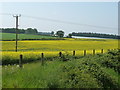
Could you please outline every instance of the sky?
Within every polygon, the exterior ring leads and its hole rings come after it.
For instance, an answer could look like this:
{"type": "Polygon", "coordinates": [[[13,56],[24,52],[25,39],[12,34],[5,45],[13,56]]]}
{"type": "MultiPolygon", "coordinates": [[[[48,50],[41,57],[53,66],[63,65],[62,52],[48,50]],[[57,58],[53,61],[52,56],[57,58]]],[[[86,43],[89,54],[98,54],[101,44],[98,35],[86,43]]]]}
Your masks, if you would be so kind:
{"type": "Polygon", "coordinates": [[[55,32],[59,30],[63,30],[65,33],[66,34],[73,32],[92,32],[101,33],[114,34],[118,34],[118,3],[116,2],[3,2],[5,3],[1,3],[2,8],[1,6],[0,16],[2,19],[2,24],[0,24],[0,28],[12,27],[13,29],[15,26],[15,17],[12,15],[21,14],[21,17],[19,17],[19,28],[25,28],[23,29],[30,28],[38,28],[36,29],[40,32],[49,32],[53,31],[55,32]]]}

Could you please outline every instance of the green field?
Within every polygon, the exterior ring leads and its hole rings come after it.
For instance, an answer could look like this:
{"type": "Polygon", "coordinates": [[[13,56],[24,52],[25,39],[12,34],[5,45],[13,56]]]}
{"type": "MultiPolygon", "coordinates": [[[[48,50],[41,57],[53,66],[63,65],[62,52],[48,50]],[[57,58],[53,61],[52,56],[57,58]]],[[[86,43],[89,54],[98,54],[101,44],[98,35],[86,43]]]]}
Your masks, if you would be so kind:
{"type": "MultiPolygon", "coordinates": [[[[24,34],[18,34],[18,39],[20,40],[25,39],[23,40],[28,39],[57,39],[57,37],[47,36],[38,35],[24,34]]],[[[12,33],[0,33],[1,37],[2,36],[1,40],[15,40],[16,36],[16,34],[12,33]]]]}

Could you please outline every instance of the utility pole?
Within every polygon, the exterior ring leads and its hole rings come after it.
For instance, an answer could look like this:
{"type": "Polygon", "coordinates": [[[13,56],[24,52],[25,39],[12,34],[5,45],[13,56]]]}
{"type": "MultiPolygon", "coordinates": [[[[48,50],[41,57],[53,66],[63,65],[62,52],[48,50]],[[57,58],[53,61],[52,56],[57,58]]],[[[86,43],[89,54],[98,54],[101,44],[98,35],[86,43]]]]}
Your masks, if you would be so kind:
{"type": "Polygon", "coordinates": [[[12,16],[16,18],[16,50],[15,50],[17,53],[17,49],[18,45],[17,47],[18,43],[18,17],[22,16],[20,15],[14,15],[12,16]]]}

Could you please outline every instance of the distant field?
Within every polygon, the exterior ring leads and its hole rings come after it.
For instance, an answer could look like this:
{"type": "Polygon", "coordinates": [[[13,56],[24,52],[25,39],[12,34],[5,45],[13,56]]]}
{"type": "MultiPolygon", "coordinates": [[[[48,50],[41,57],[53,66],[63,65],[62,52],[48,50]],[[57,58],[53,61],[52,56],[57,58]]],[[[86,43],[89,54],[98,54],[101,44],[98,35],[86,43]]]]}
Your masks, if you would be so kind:
{"type": "MultiPolygon", "coordinates": [[[[0,41],[1,44],[2,42],[2,49],[0,51],[2,51],[2,60],[3,64],[17,63],[19,59],[19,55],[22,54],[24,57],[24,61],[28,62],[32,60],[33,61],[37,60],[39,59],[42,52],[44,53],[46,58],[50,58],[58,56],[58,54],[61,50],[63,54],[67,54],[65,55],[69,54],[71,56],[74,49],[76,52],[76,56],[83,56],[83,50],[87,50],[87,54],[92,54],[92,50],[95,49],[97,54],[101,52],[101,48],[102,50],[103,48],[105,53],[108,49],[114,49],[118,48],[118,40],[116,39],[83,39],[67,38],[63,38],[66,40],[32,40],[18,41],[18,52],[15,52],[15,41],[0,41]]],[[[35,38],[39,37],[40,38],[44,37],[49,38],[47,37],[51,38],[53,37],[48,36],[30,35],[21,34],[20,33],[19,38],[21,37],[23,39],[22,37],[27,38],[35,38]]],[[[5,40],[10,39],[12,40],[14,35],[15,38],[15,34],[2,33],[5,40]]],[[[54,36],[53,38],[55,38],[54,36]]]]}
{"type": "MultiPolygon", "coordinates": [[[[18,37],[18,39],[22,40],[23,39],[57,39],[57,37],[47,36],[38,35],[24,34],[19,34],[18,37]]],[[[12,33],[0,33],[1,36],[2,34],[2,39],[0,39],[1,40],[15,40],[16,36],[16,34],[12,33]]]]}
{"type": "MultiPolygon", "coordinates": [[[[87,49],[85,50],[100,49],[111,49],[118,48],[118,40],[106,39],[98,39],[100,40],[96,39],[74,39],[72,38],[70,39],[71,38],[64,40],[36,40],[38,41],[34,40],[30,41],[29,40],[25,41],[18,41],[18,51],[64,51],[79,50],[83,50],[87,49]]],[[[2,43],[2,51],[15,51],[15,41],[1,41],[2,43]]]]}

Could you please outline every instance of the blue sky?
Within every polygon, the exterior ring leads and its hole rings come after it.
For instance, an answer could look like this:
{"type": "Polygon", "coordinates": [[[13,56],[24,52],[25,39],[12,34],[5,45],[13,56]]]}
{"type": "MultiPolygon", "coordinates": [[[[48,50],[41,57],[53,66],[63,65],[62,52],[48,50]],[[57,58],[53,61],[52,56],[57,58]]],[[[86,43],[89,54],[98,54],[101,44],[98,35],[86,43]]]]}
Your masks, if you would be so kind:
{"type": "Polygon", "coordinates": [[[70,33],[71,32],[92,32],[105,33],[114,34],[118,34],[118,3],[116,2],[15,2],[5,2],[7,3],[2,3],[2,10],[0,13],[7,13],[12,15],[0,15],[2,18],[2,24],[0,27],[15,27],[15,18],[13,18],[12,14],[21,14],[21,16],[19,20],[19,28],[29,28],[29,27],[33,28],[37,28],[39,32],[43,31],[47,31],[47,32],[51,31],[64,30],[66,34],[70,33]],[[85,25],[81,25],[69,24],[65,23],[55,22],[39,19],[25,17],[25,15],[29,16],[45,18],[56,20],[65,21],[74,23],[85,24],[85,25]],[[87,25],[91,25],[103,27],[111,27],[107,29],[105,28],[95,28],[97,27],[87,26],[87,25]]]}

